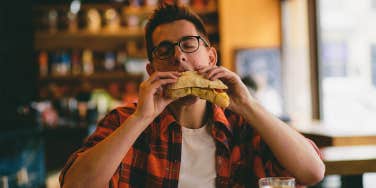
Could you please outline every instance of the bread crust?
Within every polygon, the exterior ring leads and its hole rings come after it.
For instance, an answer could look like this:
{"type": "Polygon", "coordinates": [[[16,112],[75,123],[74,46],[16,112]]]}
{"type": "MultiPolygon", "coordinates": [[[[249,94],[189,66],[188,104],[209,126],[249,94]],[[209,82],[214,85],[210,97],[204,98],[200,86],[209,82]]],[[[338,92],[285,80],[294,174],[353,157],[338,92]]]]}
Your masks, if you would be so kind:
{"type": "Polygon", "coordinates": [[[167,95],[172,98],[176,99],[190,95],[198,96],[202,99],[209,101],[221,107],[225,108],[229,106],[229,97],[226,92],[224,92],[228,88],[222,81],[218,80],[212,81],[205,78],[194,71],[188,71],[181,74],[183,75],[179,77],[176,83],[170,86],[167,90],[167,95]],[[221,93],[217,90],[223,91],[221,93]]]}

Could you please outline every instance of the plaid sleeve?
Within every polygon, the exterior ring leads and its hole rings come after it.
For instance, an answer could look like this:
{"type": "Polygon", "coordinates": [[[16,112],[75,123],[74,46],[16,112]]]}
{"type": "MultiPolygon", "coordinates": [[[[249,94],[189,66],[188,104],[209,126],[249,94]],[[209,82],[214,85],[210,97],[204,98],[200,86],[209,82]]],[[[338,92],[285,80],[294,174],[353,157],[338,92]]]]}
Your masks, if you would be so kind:
{"type": "Polygon", "coordinates": [[[104,118],[100,120],[94,133],[87,138],[84,143],[82,147],[73,153],[68,159],[64,167],[63,168],[59,177],[59,180],[61,187],[63,186],[65,174],[74,162],[83,152],[92,147],[104,139],[120,126],[121,122],[125,121],[133,112],[135,110],[131,108],[118,108],[114,110],[113,110],[107,114],[104,118]]]}

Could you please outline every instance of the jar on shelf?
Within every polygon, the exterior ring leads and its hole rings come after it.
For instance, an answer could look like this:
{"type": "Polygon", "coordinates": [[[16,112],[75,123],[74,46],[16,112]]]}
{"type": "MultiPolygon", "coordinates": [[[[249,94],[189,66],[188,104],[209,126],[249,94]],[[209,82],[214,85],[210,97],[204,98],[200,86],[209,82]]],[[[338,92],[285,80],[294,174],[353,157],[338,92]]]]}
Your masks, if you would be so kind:
{"type": "Polygon", "coordinates": [[[94,73],[94,67],[93,56],[93,52],[91,50],[87,49],[86,48],[83,52],[82,56],[83,72],[84,75],[90,75],[94,73]]]}
{"type": "Polygon", "coordinates": [[[105,25],[105,29],[109,31],[117,31],[121,28],[120,27],[121,22],[120,17],[118,13],[115,9],[111,8],[109,9],[107,9],[104,14],[105,25]]]}
{"type": "Polygon", "coordinates": [[[91,32],[96,32],[100,31],[101,27],[101,16],[98,10],[92,8],[87,11],[86,19],[87,29],[87,30],[91,32]]]}

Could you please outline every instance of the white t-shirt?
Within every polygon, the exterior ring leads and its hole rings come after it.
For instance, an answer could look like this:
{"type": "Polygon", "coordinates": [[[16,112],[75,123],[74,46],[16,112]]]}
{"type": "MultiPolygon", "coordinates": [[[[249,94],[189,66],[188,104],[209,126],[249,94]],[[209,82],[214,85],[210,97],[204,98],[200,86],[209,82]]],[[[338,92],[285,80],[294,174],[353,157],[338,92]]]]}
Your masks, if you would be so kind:
{"type": "Polygon", "coordinates": [[[213,137],[209,134],[208,130],[208,126],[204,126],[198,129],[191,129],[182,127],[182,147],[181,162],[178,185],[179,188],[215,188],[215,180],[216,176],[215,163],[215,143],[213,137]]]}

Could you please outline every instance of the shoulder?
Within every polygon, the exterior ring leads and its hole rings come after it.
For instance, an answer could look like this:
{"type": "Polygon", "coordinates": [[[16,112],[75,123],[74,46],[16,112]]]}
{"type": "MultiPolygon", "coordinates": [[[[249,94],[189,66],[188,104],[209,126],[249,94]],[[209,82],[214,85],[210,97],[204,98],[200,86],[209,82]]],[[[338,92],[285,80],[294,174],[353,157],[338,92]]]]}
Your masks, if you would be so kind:
{"type": "Polygon", "coordinates": [[[136,109],[137,105],[137,103],[130,103],[120,106],[117,107],[110,112],[110,113],[114,113],[117,114],[122,117],[123,116],[127,117],[132,114],[133,114],[136,109]]]}
{"type": "Polygon", "coordinates": [[[102,127],[106,127],[114,129],[116,128],[132,114],[133,114],[137,106],[136,102],[131,104],[128,104],[120,106],[117,107],[112,110],[104,117],[100,120],[98,126],[102,127]]]}

